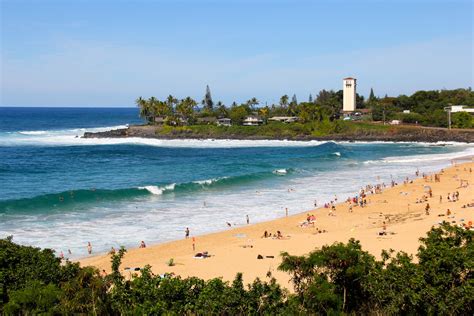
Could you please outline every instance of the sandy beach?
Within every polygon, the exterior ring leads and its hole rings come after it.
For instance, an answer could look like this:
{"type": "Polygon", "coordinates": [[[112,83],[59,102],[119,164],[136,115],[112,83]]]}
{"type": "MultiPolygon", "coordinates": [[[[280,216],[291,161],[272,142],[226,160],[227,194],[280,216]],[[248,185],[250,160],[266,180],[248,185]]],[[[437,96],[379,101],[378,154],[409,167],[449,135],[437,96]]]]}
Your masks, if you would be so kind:
{"type": "MultiPolygon", "coordinates": [[[[128,250],[123,260],[121,268],[126,274],[125,267],[135,268],[150,265],[154,274],[174,273],[183,277],[194,276],[205,279],[221,277],[225,280],[232,280],[237,272],[243,272],[245,282],[251,282],[256,278],[267,279],[268,271],[278,280],[281,285],[290,288],[288,274],[276,270],[281,261],[280,252],[287,252],[296,255],[302,255],[322,246],[336,242],[347,242],[351,237],[360,240],[363,248],[378,257],[383,249],[402,250],[411,254],[415,253],[419,245],[418,239],[426,234],[431,227],[442,221],[447,221],[457,224],[467,223],[474,219],[474,207],[461,207],[474,202],[474,163],[471,156],[438,173],[440,181],[435,181],[435,173],[416,177],[416,167],[407,183],[399,183],[393,187],[388,182],[381,193],[368,194],[365,199],[367,203],[364,207],[352,204],[352,213],[346,196],[339,196],[335,208],[334,217],[329,215],[331,208],[321,208],[298,214],[282,214],[282,218],[267,222],[252,224],[251,217],[249,225],[227,228],[223,222],[223,231],[202,236],[193,236],[193,225],[189,222],[190,238],[185,239],[185,226],[182,240],[128,250]],[[284,238],[262,238],[265,231],[274,234],[279,230],[284,238]],[[194,258],[195,253],[208,251],[211,257],[204,259],[194,258]],[[306,221],[308,213],[315,216],[314,225],[300,225],[306,221]],[[458,191],[459,197],[456,202],[448,201],[448,196],[458,191]],[[170,267],[167,262],[172,258],[176,265],[170,267]],[[427,200],[420,203],[415,202],[427,195],[427,200]],[[427,202],[430,206],[429,215],[425,214],[427,202]],[[256,259],[260,254],[264,259],[256,259]],[[196,247],[193,251],[193,238],[196,247]],[[428,196],[431,188],[432,197],[428,196]],[[452,214],[447,215],[448,208],[452,214]]],[[[83,266],[91,265],[110,272],[110,256],[103,254],[78,260],[83,266]]],[[[326,201],[317,201],[322,207],[326,201]]],[[[354,191],[353,197],[359,193],[354,191]]]]}

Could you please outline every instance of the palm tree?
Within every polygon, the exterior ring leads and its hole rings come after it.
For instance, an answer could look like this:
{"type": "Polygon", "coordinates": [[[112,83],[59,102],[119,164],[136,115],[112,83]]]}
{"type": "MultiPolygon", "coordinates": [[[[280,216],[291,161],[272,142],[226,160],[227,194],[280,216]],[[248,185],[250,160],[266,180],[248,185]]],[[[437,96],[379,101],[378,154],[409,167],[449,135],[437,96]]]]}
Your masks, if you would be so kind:
{"type": "Polygon", "coordinates": [[[140,96],[140,97],[135,100],[136,105],[140,108],[139,116],[144,119],[148,122],[150,122],[150,108],[148,102],[140,96]]]}
{"type": "Polygon", "coordinates": [[[156,112],[155,112],[157,116],[162,117],[166,117],[172,114],[172,107],[169,103],[168,101],[158,101],[156,106],[155,108],[156,112]]]}
{"type": "Polygon", "coordinates": [[[253,111],[254,107],[255,106],[259,104],[259,103],[258,99],[254,97],[253,98],[247,101],[247,104],[253,111]]]}
{"type": "Polygon", "coordinates": [[[153,96],[148,99],[149,113],[150,118],[151,116],[151,121],[154,122],[157,115],[158,117],[158,102],[161,102],[155,97],[153,96]]]}
{"type": "Polygon", "coordinates": [[[280,99],[280,105],[285,108],[288,106],[289,96],[285,94],[286,95],[283,95],[280,99]]]}
{"type": "Polygon", "coordinates": [[[168,104],[169,108],[174,109],[174,105],[179,101],[171,95],[169,95],[166,100],[167,104],[168,104]]]}
{"type": "Polygon", "coordinates": [[[216,111],[218,117],[226,117],[228,114],[228,112],[225,106],[222,101],[218,101],[216,105],[217,106],[216,111]]]}
{"type": "Polygon", "coordinates": [[[176,108],[176,110],[177,114],[181,116],[184,120],[189,120],[193,118],[194,111],[194,107],[198,104],[195,100],[188,96],[184,99],[179,102],[176,108]]]}

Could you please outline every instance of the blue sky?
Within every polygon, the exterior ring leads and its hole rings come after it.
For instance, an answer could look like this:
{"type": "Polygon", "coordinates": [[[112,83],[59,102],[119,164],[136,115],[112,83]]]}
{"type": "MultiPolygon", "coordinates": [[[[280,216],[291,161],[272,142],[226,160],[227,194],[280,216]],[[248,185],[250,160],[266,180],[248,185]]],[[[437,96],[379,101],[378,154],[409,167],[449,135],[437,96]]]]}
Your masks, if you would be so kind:
{"type": "Polygon", "coordinates": [[[322,89],[341,89],[344,76],[355,76],[358,80],[358,92],[367,96],[372,86],[377,96],[410,94],[417,90],[468,87],[473,85],[473,6],[470,0],[435,0],[283,1],[171,1],[29,0],[0,0],[1,10],[1,106],[132,106],[137,96],[165,98],[169,93],[181,98],[188,96],[201,100],[209,83],[214,100],[243,102],[255,96],[263,103],[277,102],[281,95],[295,93],[300,101],[322,89]]]}

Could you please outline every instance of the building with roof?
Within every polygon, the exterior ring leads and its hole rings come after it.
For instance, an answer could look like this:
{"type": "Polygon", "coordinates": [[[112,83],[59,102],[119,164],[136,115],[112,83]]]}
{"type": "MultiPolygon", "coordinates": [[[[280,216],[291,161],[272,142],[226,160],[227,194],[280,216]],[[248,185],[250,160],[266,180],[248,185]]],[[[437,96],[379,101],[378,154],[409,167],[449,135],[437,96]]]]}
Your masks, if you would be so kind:
{"type": "Polygon", "coordinates": [[[294,116],[275,116],[268,119],[270,121],[274,121],[286,123],[291,123],[296,122],[298,121],[298,117],[294,116]]]}
{"type": "Polygon", "coordinates": [[[263,124],[263,120],[258,116],[252,115],[248,116],[243,120],[243,125],[246,126],[258,126],[263,124]]]}
{"type": "Polygon", "coordinates": [[[451,113],[463,112],[467,112],[473,114],[474,114],[474,108],[469,107],[465,105],[451,105],[450,108],[451,113]]]}
{"type": "Polygon", "coordinates": [[[343,79],[343,112],[354,112],[356,109],[356,79],[351,77],[348,77],[343,79]]]}

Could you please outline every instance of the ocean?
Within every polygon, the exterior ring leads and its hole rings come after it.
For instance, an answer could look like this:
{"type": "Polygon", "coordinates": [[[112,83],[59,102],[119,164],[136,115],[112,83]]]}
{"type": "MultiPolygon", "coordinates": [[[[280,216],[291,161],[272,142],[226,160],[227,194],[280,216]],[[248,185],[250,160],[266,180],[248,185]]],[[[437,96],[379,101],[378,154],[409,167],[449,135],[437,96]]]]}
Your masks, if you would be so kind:
{"type": "Polygon", "coordinates": [[[0,239],[13,234],[15,241],[23,244],[50,248],[66,253],[70,249],[72,259],[87,256],[86,242],[91,242],[95,252],[103,252],[114,246],[136,247],[142,239],[149,244],[183,238],[186,227],[195,235],[227,229],[227,222],[237,226],[245,224],[246,214],[252,223],[264,221],[284,216],[286,207],[293,214],[311,209],[316,201],[320,205],[337,197],[340,202],[367,184],[401,181],[407,176],[414,177],[417,169],[421,172],[429,172],[448,166],[453,158],[474,154],[474,146],[460,143],[429,144],[425,143],[339,142],[321,142],[221,140],[165,140],[130,138],[126,139],[80,139],[85,131],[101,131],[141,122],[136,108],[0,108],[0,239]]]}

